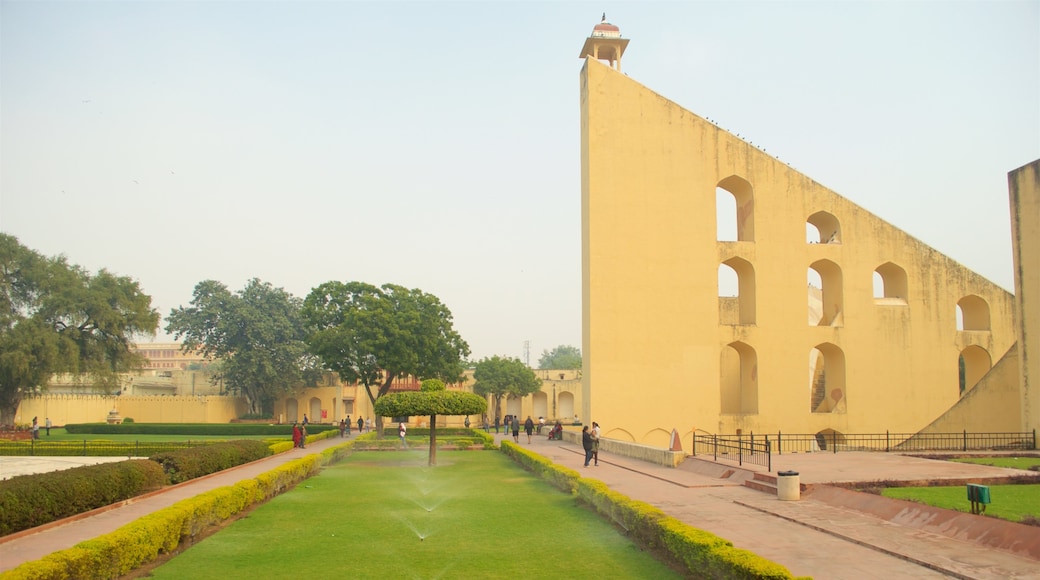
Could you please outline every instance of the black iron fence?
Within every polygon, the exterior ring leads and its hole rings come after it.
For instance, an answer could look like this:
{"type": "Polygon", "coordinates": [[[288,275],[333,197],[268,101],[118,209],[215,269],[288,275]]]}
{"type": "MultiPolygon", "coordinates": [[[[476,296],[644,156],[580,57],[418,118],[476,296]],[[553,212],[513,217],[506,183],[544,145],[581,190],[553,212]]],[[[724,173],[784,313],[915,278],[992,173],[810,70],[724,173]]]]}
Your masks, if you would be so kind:
{"type": "Polygon", "coordinates": [[[0,440],[0,456],[106,456],[147,457],[157,453],[178,450],[211,444],[211,440],[159,442],[123,441],[54,441],[24,440],[16,441],[0,440]]]}
{"type": "Polygon", "coordinates": [[[720,458],[737,462],[739,466],[748,463],[764,466],[771,472],[771,452],[772,446],[768,436],[756,438],[754,434],[746,436],[740,434],[734,435],[698,435],[694,435],[693,450],[693,456],[711,454],[716,462],[720,458]]]}
{"type": "Polygon", "coordinates": [[[768,435],[725,435],[695,434],[693,440],[693,455],[712,455],[715,460],[723,459],[766,466],[771,472],[771,454],[789,453],[857,451],[904,452],[939,451],[952,451],[961,452],[991,450],[1037,450],[1036,430],[1029,432],[1008,432],[976,433],[964,431],[956,433],[895,433],[891,432],[860,434],[825,432],[813,434],[791,434],[779,432],[768,435]]]}
{"type": "Polygon", "coordinates": [[[790,434],[778,432],[771,440],[773,450],[778,454],[795,452],[846,451],[914,452],[921,451],[958,451],[962,452],[986,450],[1036,450],[1036,435],[1035,430],[1031,432],[998,432],[988,433],[963,431],[954,433],[899,433],[891,432],[862,434],[830,432],[811,434],[790,434]]]}

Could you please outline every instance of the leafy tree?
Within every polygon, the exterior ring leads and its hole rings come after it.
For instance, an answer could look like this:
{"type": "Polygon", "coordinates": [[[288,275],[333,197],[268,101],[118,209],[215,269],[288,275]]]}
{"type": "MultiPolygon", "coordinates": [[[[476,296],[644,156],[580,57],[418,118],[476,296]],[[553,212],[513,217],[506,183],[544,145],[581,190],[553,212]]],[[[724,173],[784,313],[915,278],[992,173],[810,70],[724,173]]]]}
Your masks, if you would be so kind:
{"type": "Polygon", "coordinates": [[[110,392],[118,383],[118,374],[141,367],[145,359],[130,350],[135,337],[154,336],[160,316],[151,306],[151,298],[142,292],[137,282],[127,277],[116,276],[103,269],[93,274],[67,262],[64,257],[48,258],[22,245],[12,236],[0,233],[0,424],[13,424],[18,405],[26,394],[39,392],[54,373],[86,374],[100,388],[110,392]]]}
{"type": "MultiPolygon", "coordinates": [[[[372,404],[388,393],[395,378],[411,375],[421,380],[434,378],[449,382],[457,382],[462,374],[463,364],[470,351],[467,344],[453,328],[451,312],[436,296],[414,289],[388,284],[378,287],[360,282],[344,282],[331,281],[314,288],[304,301],[304,315],[315,330],[308,340],[311,351],[320,358],[326,368],[337,373],[343,381],[362,384],[372,404]]],[[[382,417],[376,414],[377,433],[382,434],[382,417]]]]}
{"type": "Polygon", "coordinates": [[[423,381],[419,392],[413,391],[387,394],[376,401],[374,409],[378,417],[397,416],[430,415],[430,444],[428,466],[436,466],[436,415],[467,415],[484,413],[488,407],[485,399],[473,393],[446,390],[444,382],[438,379],[428,379],[423,381]]]}
{"type": "Polygon", "coordinates": [[[182,350],[201,352],[204,356],[221,359],[210,379],[215,384],[223,379],[226,390],[246,396],[253,414],[272,411],[274,400],[301,385],[314,385],[321,374],[316,361],[308,352],[305,341],[308,330],[300,313],[302,301],[282,289],[252,278],[241,291],[232,294],[223,283],[211,280],[202,281],[196,285],[190,307],[172,309],[166,329],[178,339],[183,338],[182,350]]]}
{"type": "Polygon", "coordinates": [[[539,360],[538,369],[579,370],[582,368],[581,350],[573,346],[565,345],[559,345],[551,351],[544,350],[539,360]]]}
{"type": "Polygon", "coordinates": [[[484,397],[492,395],[494,403],[494,415],[497,419],[500,415],[502,397],[509,396],[520,398],[540,390],[542,382],[527,365],[518,359],[495,356],[477,361],[473,375],[475,382],[473,386],[474,393],[484,397]]]}

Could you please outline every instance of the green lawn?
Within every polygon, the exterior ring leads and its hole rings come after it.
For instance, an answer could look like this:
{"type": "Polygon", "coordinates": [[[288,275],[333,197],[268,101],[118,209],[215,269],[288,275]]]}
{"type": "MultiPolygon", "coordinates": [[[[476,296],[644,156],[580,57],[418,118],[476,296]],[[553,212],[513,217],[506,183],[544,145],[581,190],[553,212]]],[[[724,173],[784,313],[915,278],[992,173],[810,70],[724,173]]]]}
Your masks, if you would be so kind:
{"type": "MultiPolygon", "coordinates": [[[[996,485],[990,486],[991,503],[986,507],[986,515],[993,516],[1012,521],[1020,521],[1024,516],[1029,515],[1035,518],[1040,518],[1040,485],[996,485]]],[[[953,487],[928,487],[888,488],[883,490],[882,494],[887,497],[917,501],[928,505],[971,513],[971,505],[967,498],[966,486],[957,486],[953,487]]]]}
{"type": "Polygon", "coordinates": [[[360,452],[283,494],[154,570],[151,577],[160,579],[211,578],[509,578],[677,578],[682,577],[629,541],[595,513],[579,505],[571,495],[559,491],[520,468],[501,453],[482,451],[439,451],[437,468],[426,467],[426,450],[406,452],[360,452]]]}
{"type": "Polygon", "coordinates": [[[971,458],[959,458],[951,459],[951,461],[979,464],[1000,467],[1028,470],[1032,467],[1036,466],[1040,467],[1040,458],[1034,457],[1016,457],[994,456],[993,457],[971,458]]]}

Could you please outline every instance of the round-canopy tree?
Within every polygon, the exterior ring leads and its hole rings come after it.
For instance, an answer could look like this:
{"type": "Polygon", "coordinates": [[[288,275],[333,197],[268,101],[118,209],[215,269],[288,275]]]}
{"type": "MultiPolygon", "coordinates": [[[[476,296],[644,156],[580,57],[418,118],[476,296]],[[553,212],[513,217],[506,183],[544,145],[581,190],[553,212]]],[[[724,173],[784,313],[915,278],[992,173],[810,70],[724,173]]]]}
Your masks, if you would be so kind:
{"type": "Polygon", "coordinates": [[[375,413],[381,417],[424,415],[430,415],[430,444],[428,466],[436,466],[436,415],[448,415],[446,416],[480,414],[486,412],[487,404],[485,399],[472,393],[446,390],[444,382],[438,379],[429,379],[422,382],[420,391],[414,391],[388,394],[379,398],[374,405],[375,413]]]}

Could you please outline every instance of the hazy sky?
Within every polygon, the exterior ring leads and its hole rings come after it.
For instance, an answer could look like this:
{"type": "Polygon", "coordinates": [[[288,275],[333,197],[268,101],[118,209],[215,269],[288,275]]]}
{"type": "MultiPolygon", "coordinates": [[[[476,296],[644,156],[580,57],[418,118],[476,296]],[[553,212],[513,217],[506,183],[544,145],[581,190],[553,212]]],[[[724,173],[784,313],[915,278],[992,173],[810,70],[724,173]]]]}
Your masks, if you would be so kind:
{"type": "Polygon", "coordinates": [[[189,303],[196,282],[215,278],[237,291],[254,276],[301,297],[326,280],[396,283],[435,294],[453,311],[456,327],[478,358],[495,354],[521,357],[527,340],[533,365],[543,350],[562,344],[581,346],[581,287],[578,52],[603,11],[631,42],[623,59],[624,72],[661,95],[766,149],[799,170],[1011,291],[1013,286],[1006,173],[1040,157],[1040,2],[485,2],[1,1],[0,6],[0,229],[46,255],[65,254],[73,263],[137,278],[161,314],[189,303]]]}

